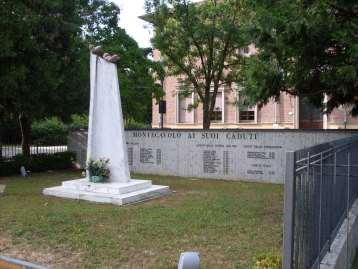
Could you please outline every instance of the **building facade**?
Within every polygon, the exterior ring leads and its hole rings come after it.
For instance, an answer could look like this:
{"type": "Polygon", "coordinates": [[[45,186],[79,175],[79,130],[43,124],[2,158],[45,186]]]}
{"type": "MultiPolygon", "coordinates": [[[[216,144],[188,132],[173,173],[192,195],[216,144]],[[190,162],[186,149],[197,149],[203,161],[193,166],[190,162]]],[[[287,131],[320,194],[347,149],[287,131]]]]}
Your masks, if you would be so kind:
{"type": "MultiPolygon", "coordinates": [[[[236,128],[259,129],[278,129],[282,128],[301,129],[358,129],[358,117],[351,117],[346,109],[336,109],[329,115],[322,114],[320,110],[309,104],[305,99],[282,93],[278,101],[271,101],[262,107],[255,106],[250,108],[241,108],[236,104],[242,97],[238,90],[233,87],[222,87],[217,94],[214,111],[212,118],[211,128],[236,128]]],[[[189,96],[183,96],[179,91],[179,81],[177,77],[169,76],[164,79],[163,83],[163,87],[165,94],[163,99],[166,101],[166,112],[162,117],[159,111],[159,106],[156,100],[153,100],[152,113],[152,128],[158,128],[162,126],[161,122],[163,119],[163,128],[192,128],[190,129],[202,128],[203,118],[203,110],[200,103],[194,110],[191,106],[195,103],[197,96],[193,93],[189,96]]],[[[247,51],[243,52],[248,56],[256,52],[254,46],[249,46],[247,51]]],[[[154,60],[160,60],[160,53],[154,50],[154,60]]]]}

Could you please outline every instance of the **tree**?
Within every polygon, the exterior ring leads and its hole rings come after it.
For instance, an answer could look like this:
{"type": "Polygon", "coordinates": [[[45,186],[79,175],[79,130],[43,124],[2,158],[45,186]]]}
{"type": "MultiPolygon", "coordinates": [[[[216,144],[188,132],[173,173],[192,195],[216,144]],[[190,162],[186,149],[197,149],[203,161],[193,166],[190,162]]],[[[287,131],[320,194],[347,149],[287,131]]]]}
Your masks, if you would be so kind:
{"type": "Polygon", "coordinates": [[[23,155],[30,156],[31,123],[34,119],[48,115],[68,113],[74,109],[66,104],[66,97],[81,84],[78,74],[79,67],[78,62],[79,47],[78,46],[81,21],[77,13],[79,1],[54,0],[36,1],[15,1],[5,0],[0,2],[0,26],[2,30],[0,34],[1,49],[0,54],[0,66],[1,70],[0,79],[0,112],[4,115],[18,117],[21,129],[23,155]]]}
{"type": "Polygon", "coordinates": [[[152,91],[156,86],[150,72],[153,72],[155,66],[146,57],[149,51],[145,49],[140,49],[135,42],[118,27],[119,8],[107,0],[77,0],[73,1],[61,0],[27,1],[23,0],[17,1],[5,0],[0,2],[0,26],[2,30],[0,34],[0,116],[0,120],[18,118],[22,136],[22,149],[24,155],[30,156],[31,128],[31,123],[36,120],[54,116],[59,117],[63,120],[69,119],[72,114],[76,113],[80,114],[86,111],[88,107],[89,81],[89,55],[88,44],[95,43],[104,44],[106,49],[122,56],[119,71],[122,80],[123,96],[129,95],[128,101],[129,105],[125,106],[124,112],[131,113],[135,119],[145,120],[150,110],[152,91]],[[142,83],[143,89],[137,86],[142,83]]]}
{"type": "Polygon", "coordinates": [[[107,0],[84,0],[86,1],[81,10],[80,13],[84,23],[82,29],[83,36],[86,41],[90,43],[96,42],[100,42],[109,38],[114,34],[119,27],[118,26],[120,11],[119,7],[113,3],[107,0]]]}
{"type": "Polygon", "coordinates": [[[245,10],[241,8],[241,1],[233,0],[222,1],[210,0],[195,4],[185,0],[170,0],[164,1],[146,0],[147,19],[154,25],[155,35],[152,40],[153,46],[160,51],[168,74],[181,77],[184,94],[189,94],[193,92],[198,96],[198,100],[203,106],[203,129],[209,129],[211,116],[215,106],[215,102],[219,87],[226,84],[230,85],[232,81],[237,80],[237,71],[241,65],[241,58],[240,49],[248,44],[245,37],[244,25],[241,23],[245,14],[245,10]]]}
{"type": "Polygon", "coordinates": [[[334,0],[308,1],[304,0],[294,1],[287,0],[279,1],[253,1],[249,0],[247,8],[252,9],[251,27],[251,39],[260,52],[256,55],[247,59],[244,67],[241,71],[243,79],[239,82],[243,87],[243,92],[247,97],[247,104],[257,103],[264,104],[271,98],[277,98],[282,91],[295,95],[304,96],[317,106],[321,108],[326,94],[329,98],[326,108],[328,113],[342,105],[349,106],[351,115],[358,115],[358,82],[357,77],[358,69],[358,6],[356,1],[334,0]]]}

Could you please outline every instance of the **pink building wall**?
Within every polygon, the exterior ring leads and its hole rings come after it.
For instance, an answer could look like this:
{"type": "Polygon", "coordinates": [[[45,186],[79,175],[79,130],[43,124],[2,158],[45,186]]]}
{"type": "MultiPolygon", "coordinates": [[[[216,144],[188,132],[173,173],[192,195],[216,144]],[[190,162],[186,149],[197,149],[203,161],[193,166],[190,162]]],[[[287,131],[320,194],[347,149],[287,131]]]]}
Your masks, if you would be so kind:
{"type": "MultiPolygon", "coordinates": [[[[236,89],[224,88],[224,95],[223,120],[219,122],[212,122],[211,128],[264,128],[268,129],[277,128],[299,128],[300,124],[299,108],[298,104],[299,98],[290,95],[286,93],[281,94],[277,103],[273,100],[269,102],[261,108],[256,107],[256,116],[254,121],[250,122],[241,122],[239,119],[239,110],[238,106],[233,104],[237,99],[238,94],[236,89]]],[[[178,114],[179,113],[178,100],[178,82],[176,77],[170,76],[165,78],[163,83],[165,95],[163,100],[166,100],[166,113],[164,116],[164,128],[202,128],[202,123],[203,113],[201,104],[194,110],[185,112],[190,114],[185,117],[186,122],[180,122],[178,114]]],[[[334,129],[345,128],[344,120],[345,118],[345,112],[337,109],[327,116],[322,115],[323,128],[334,129]]],[[[160,127],[160,118],[157,101],[153,100],[152,117],[152,127],[156,128],[160,127]]],[[[353,118],[347,115],[347,121],[346,128],[358,129],[358,117],[353,118]]],[[[154,49],[154,60],[160,60],[160,53],[154,49]]],[[[249,56],[255,49],[250,47],[249,56]]]]}

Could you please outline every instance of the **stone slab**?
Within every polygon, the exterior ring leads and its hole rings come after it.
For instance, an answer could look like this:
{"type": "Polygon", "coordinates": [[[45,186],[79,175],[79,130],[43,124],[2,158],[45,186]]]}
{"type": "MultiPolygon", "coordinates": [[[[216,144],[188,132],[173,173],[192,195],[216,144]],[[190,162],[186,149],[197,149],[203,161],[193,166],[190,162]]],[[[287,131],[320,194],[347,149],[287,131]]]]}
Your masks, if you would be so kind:
{"type": "MultiPolygon", "coordinates": [[[[284,183],[284,178],[286,155],[286,151],[293,151],[318,144],[343,138],[358,134],[358,131],[348,130],[249,130],[179,130],[163,130],[153,129],[151,130],[127,130],[126,135],[128,162],[131,171],[136,173],[179,176],[193,178],[206,178],[278,183],[284,183]]],[[[86,132],[72,132],[69,137],[68,149],[75,152],[79,161],[83,167],[85,158],[86,132]]]]}
{"type": "Polygon", "coordinates": [[[66,181],[60,186],[47,188],[43,190],[43,194],[56,197],[73,199],[101,203],[108,203],[118,205],[124,205],[141,202],[159,197],[170,193],[169,186],[152,185],[150,180],[132,180],[128,183],[90,183],[85,179],[76,180],[66,181]],[[90,187],[85,188],[86,184],[90,187]]]}
{"type": "Polygon", "coordinates": [[[346,218],[339,229],[338,232],[331,245],[331,249],[323,258],[320,265],[320,269],[334,269],[351,268],[358,246],[358,199],[356,199],[351,208],[349,214],[349,222],[346,218]],[[348,228],[348,233],[346,232],[348,228]],[[346,250],[348,246],[348,251],[346,250]]]}
{"type": "Polygon", "coordinates": [[[126,183],[115,183],[117,182],[109,183],[93,183],[88,181],[87,179],[83,178],[84,179],[79,179],[67,181],[62,182],[62,187],[69,189],[82,191],[99,193],[122,194],[129,193],[131,192],[149,188],[152,186],[152,182],[149,180],[137,180],[133,179],[126,183]]]}

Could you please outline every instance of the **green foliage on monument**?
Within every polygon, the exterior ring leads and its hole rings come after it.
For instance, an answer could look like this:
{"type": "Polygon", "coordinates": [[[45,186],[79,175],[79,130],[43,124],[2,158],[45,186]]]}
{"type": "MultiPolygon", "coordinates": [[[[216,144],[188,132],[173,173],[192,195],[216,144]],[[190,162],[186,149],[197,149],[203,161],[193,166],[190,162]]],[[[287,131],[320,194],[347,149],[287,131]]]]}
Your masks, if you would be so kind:
{"type": "Polygon", "coordinates": [[[161,52],[162,61],[165,65],[169,75],[176,75],[182,77],[183,94],[188,95],[194,91],[198,97],[194,107],[202,102],[203,108],[203,129],[209,129],[211,116],[215,107],[215,102],[218,91],[221,86],[229,84],[237,79],[238,70],[241,66],[242,56],[238,51],[248,44],[245,34],[245,26],[242,22],[247,15],[245,9],[241,8],[241,1],[236,0],[218,1],[214,0],[206,1],[195,4],[185,0],[170,0],[164,1],[146,0],[147,20],[153,24],[155,29],[155,35],[152,40],[153,45],[161,52]]]}
{"type": "Polygon", "coordinates": [[[358,66],[358,6],[356,1],[331,0],[313,1],[292,1],[288,0],[278,1],[260,1],[248,0],[246,8],[252,11],[252,16],[250,21],[252,41],[259,50],[258,56],[247,58],[242,72],[243,80],[239,82],[243,87],[243,93],[248,97],[247,102],[251,104],[258,103],[264,104],[271,98],[277,98],[282,91],[301,96],[307,96],[312,103],[322,107],[324,95],[328,94],[329,100],[327,106],[328,112],[341,105],[346,105],[354,116],[358,114],[358,82],[357,78],[358,66]]]}

